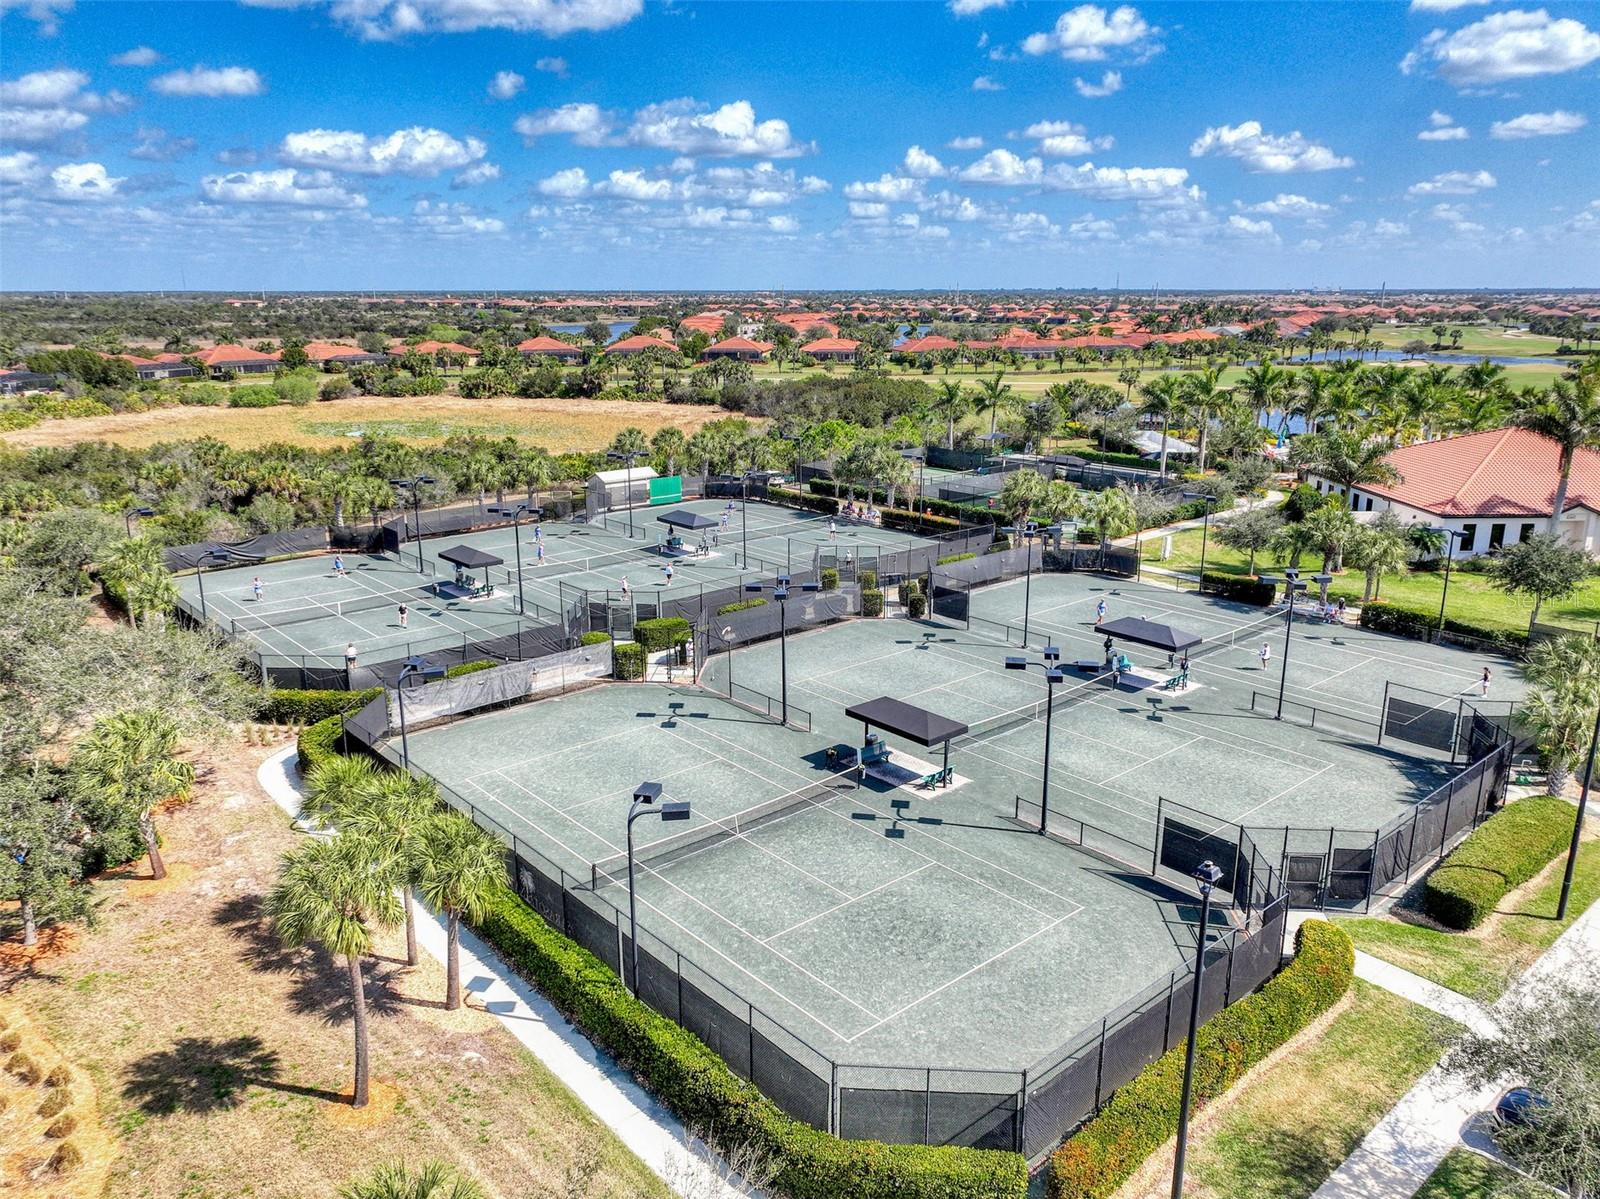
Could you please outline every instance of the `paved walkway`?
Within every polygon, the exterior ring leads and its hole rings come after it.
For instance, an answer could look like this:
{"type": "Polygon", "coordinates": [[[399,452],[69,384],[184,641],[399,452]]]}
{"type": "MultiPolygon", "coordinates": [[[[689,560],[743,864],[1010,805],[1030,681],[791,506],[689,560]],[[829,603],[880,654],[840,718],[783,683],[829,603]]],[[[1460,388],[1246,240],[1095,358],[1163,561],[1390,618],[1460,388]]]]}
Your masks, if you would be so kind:
{"type": "MultiPolygon", "coordinates": [[[[759,1193],[730,1183],[720,1167],[720,1160],[700,1142],[688,1137],[681,1122],[630,1078],[628,1072],[574,1028],[543,996],[504,965],[495,952],[464,927],[460,939],[462,985],[470,998],[488,1012],[572,1091],[578,1099],[677,1194],[691,1199],[727,1199],[759,1193]]],[[[300,822],[300,778],[292,746],[269,759],[258,772],[258,781],[271,798],[296,821],[296,827],[313,835],[326,835],[300,822]]],[[[443,962],[447,933],[443,921],[419,903],[417,910],[418,938],[423,951],[443,962]]]]}
{"type": "MultiPolygon", "coordinates": [[[[1368,1135],[1346,1161],[1316,1191],[1312,1199],[1411,1199],[1449,1151],[1470,1140],[1475,1148],[1483,1148],[1483,1138],[1474,1135],[1474,1126],[1504,1088],[1522,1080],[1504,1080],[1483,1088],[1471,1088],[1434,1066],[1368,1135]]],[[[1357,952],[1357,975],[1487,1034],[1495,1029],[1494,1017],[1527,1000],[1544,981],[1591,976],[1600,965],[1600,904],[1595,904],[1566,930],[1493,1007],[1487,1010],[1466,998],[1401,969],[1357,952]]]]}

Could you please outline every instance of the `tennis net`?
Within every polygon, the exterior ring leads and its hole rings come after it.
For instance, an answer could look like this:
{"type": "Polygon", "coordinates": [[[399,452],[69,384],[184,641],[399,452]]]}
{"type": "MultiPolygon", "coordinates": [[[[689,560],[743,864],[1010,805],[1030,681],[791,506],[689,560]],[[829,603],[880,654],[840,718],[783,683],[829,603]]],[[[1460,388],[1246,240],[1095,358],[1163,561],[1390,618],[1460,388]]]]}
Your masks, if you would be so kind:
{"type": "MultiPolygon", "coordinates": [[[[967,734],[956,742],[957,745],[984,738],[1029,722],[1042,720],[1052,700],[1045,698],[1024,706],[972,723],[967,734]]],[[[1106,682],[1111,678],[1110,672],[1105,672],[1077,686],[1055,696],[1053,703],[1056,710],[1066,709],[1090,700],[1105,689],[1106,682]]]]}
{"type": "Polygon", "coordinates": [[[561,560],[546,559],[543,565],[535,568],[540,576],[549,577],[585,573],[608,566],[635,561],[639,561],[639,549],[631,549],[579,559],[561,560]]]}
{"type": "MultiPolygon", "coordinates": [[[[857,788],[854,770],[846,770],[813,784],[718,820],[713,820],[636,848],[633,857],[636,866],[659,865],[705,847],[746,835],[761,825],[799,810],[823,805],[842,794],[854,792],[857,788]]],[[[591,887],[597,890],[609,883],[625,881],[629,856],[624,851],[591,863],[591,887]]]]}
{"type": "Polygon", "coordinates": [[[259,614],[249,614],[229,619],[228,624],[230,633],[237,634],[278,628],[312,621],[339,617],[388,607],[395,608],[403,602],[412,607],[433,601],[425,592],[403,591],[376,594],[348,600],[337,600],[259,614]]]}
{"type": "Polygon", "coordinates": [[[1200,645],[1189,652],[1189,658],[1194,659],[1240,647],[1251,648],[1260,644],[1261,638],[1283,619],[1280,614],[1274,613],[1250,624],[1238,627],[1225,636],[1206,637],[1200,645]]]}

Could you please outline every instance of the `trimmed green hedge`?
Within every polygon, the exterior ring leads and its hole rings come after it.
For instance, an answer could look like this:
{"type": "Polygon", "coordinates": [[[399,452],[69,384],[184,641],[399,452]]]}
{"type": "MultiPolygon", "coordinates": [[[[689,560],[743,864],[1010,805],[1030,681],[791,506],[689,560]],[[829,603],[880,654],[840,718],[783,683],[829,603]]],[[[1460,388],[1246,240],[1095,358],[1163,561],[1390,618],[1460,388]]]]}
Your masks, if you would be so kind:
{"type": "Polygon", "coordinates": [[[506,889],[475,928],[583,1032],[614,1055],[691,1128],[708,1129],[725,1145],[747,1145],[772,1161],[778,1191],[797,1199],[1025,1199],[1028,1185],[1025,1163],[1018,1154],[951,1147],[906,1146],[843,1140],[813,1129],[783,1113],[755,1087],[734,1075],[724,1062],[693,1035],[632,997],[612,970],[549,925],[506,889]]]}
{"type": "Polygon", "coordinates": [[[1491,914],[1508,891],[1530,880],[1569,846],[1576,817],[1576,808],[1560,798],[1547,796],[1519,800],[1497,813],[1463,841],[1424,881],[1423,908],[1427,915],[1448,928],[1463,930],[1475,927],[1491,914]]]}
{"type": "Polygon", "coordinates": [[[948,555],[937,558],[936,565],[943,565],[973,559],[979,556],[973,552],[966,552],[948,555]]]}
{"type": "MultiPolygon", "coordinates": [[[[1194,1087],[1196,1108],[1228,1091],[1246,1072],[1341,999],[1353,978],[1354,948],[1348,936],[1326,920],[1306,920],[1298,930],[1294,960],[1259,991],[1227,1007],[1202,1026],[1197,1039],[1194,1087]]],[[[1184,1049],[1181,1043],[1142,1071],[1136,1078],[1115,1092],[1109,1103],[1050,1157],[1049,1199],[1106,1199],[1177,1131],[1184,1049]]]]}
{"type": "Polygon", "coordinates": [[[503,664],[487,659],[457,664],[446,669],[445,678],[451,679],[468,675],[492,668],[503,664]]]}
{"type": "Polygon", "coordinates": [[[279,689],[272,691],[258,711],[257,719],[266,722],[288,724],[312,724],[342,713],[359,709],[382,691],[380,686],[359,691],[279,689]]]}
{"type": "Polygon", "coordinates": [[[882,590],[872,589],[862,589],[862,613],[865,618],[882,617],[884,609],[884,598],[882,590]]]}
{"type": "Polygon", "coordinates": [[[580,635],[580,645],[586,646],[604,643],[610,641],[611,637],[609,633],[601,631],[592,631],[580,635]]]}
{"type": "Polygon", "coordinates": [[[1269,606],[1277,594],[1274,585],[1252,578],[1208,572],[1203,576],[1205,587],[1208,593],[1239,602],[1261,606],[1269,606]]]}
{"type": "Polygon", "coordinates": [[[343,730],[341,716],[337,714],[309,725],[302,730],[297,739],[297,761],[302,774],[307,774],[315,767],[338,756],[337,746],[343,730]]]}
{"type": "Polygon", "coordinates": [[[692,634],[689,620],[682,617],[660,617],[636,622],[634,626],[634,638],[648,653],[665,650],[689,640],[692,634]]]}
{"type": "Polygon", "coordinates": [[[750,599],[732,602],[719,606],[716,610],[716,615],[722,615],[754,608],[766,605],[769,601],[763,597],[756,597],[750,599]]]}
{"type": "Polygon", "coordinates": [[[635,680],[643,678],[645,667],[645,647],[634,640],[615,643],[613,648],[615,677],[621,680],[635,680]]]}
{"type": "Polygon", "coordinates": [[[836,591],[839,586],[840,578],[838,569],[831,567],[826,567],[819,570],[819,585],[822,591],[836,591]]]}
{"type": "Polygon", "coordinates": [[[858,569],[857,580],[863,591],[879,589],[878,573],[875,569],[867,568],[858,569]]]}
{"type": "MultiPolygon", "coordinates": [[[[1424,641],[1431,641],[1438,626],[1438,608],[1415,608],[1385,600],[1375,600],[1363,606],[1360,621],[1362,627],[1424,641]]],[[[1447,617],[1444,626],[1446,633],[1455,633],[1483,640],[1514,654],[1526,651],[1529,638],[1525,632],[1475,625],[1447,617]]]]}

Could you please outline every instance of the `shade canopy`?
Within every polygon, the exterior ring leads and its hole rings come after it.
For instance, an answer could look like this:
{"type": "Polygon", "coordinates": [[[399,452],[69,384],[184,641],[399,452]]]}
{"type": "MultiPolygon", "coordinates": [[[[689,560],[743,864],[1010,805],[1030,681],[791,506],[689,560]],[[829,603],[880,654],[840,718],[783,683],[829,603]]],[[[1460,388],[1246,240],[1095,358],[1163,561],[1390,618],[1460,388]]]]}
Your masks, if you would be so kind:
{"type": "Polygon", "coordinates": [[[484,568],[503,564],[505,559],[470,546],[459,545],[440,552],[439,557],[443,560],[467,569],[484,568]]]}
{"type": "Polygon", "coordinates": [[[657,521],[672,528],[691,531],[718,527],[719,522],[715,519],[686,509],[672,511],[657,517],[657,521]]]}
{"type": "Polygon", "coordinates": [[[928,747],[944,743],[969,731],[968,725],[895,698],[884,696],[851,706],[846,711],[846,716],[928,747]]]}
{"type": "Polygon", "coordinates": [[[1096,625],[1095,631],[1115,639],[1152,647],[1170,653],[1176,653],[1200,644],[1204,638],[1168,625],[1151,621],[1138,617],[1122,617],[1096,625]]]}

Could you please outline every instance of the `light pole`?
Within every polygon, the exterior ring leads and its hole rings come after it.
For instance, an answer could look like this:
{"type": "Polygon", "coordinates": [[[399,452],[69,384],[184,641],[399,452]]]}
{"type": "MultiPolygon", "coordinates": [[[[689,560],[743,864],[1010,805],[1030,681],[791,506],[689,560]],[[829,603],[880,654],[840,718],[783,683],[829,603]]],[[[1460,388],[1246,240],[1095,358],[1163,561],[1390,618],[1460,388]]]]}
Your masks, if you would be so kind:
{"type": "MultiPolygon", "coordinates": [[[[420,487],[432,484],[436,481],[432,476],[419,475],[409,479],[389,479],[390,485],[398,489],[409,491],[416,522],[415,539],[417,543],[418,565],[419,573],[423,573],[423,559],[421,545],[422,535],[420,511],[420,487]]],[[[405,527],[404,515],[402,515],[403,532],[405,527]]]]}
{"type": "Polygon", "coordinates": [[[132,521],[133,517],[145,518],[155,515],[155,509],[148,507],[135,507],[124,512],[126,536],[132,539],[132,521]]]}
{"type": "Polygon", "coordinates": [[[687,801],[670,801],[655,807],[663,791],[662,783],[647,781],[641,783],[635,788],[626,825],[626,837],[628,869],[631,976],[628,981],[633,995],[638,998],[638,954],[633,827],[635,819],[649,811],[655,811],[664,822],[687,821],[691,816],[691,804],[687,801]]]}
{"type": "Polygon", "coordinates": [[[1181,1199],[1185,1164],[1196,1042],[1199,1020],[1199,1011],[1209,923],[1210,898],[1214,885],[1222,879],[1224,872],[1207,859],[1192,873],[1199,885],[1201,905],[1194,974],[1180,1103],[1180,1120],[1176,1143],[1172,1192],[1172,1199],[1181,1199]]]}
{"type": "Polygon", "coordinates": [[[1033,663],[1022,657],[1008,656],[1004,663],[1006,670],[1024,670],[1031,666],[1036,666],[1044,670],[1047,687],[1047,698],[1042,785],[1041,790],[1041,810],[1038,833],[1045,836],[1047,829],[1050,757],[1053,714],[1053,698],[1055,686],[1065,680],[1065,675],[1059,664],[1061,652],[1057,646],[1047,646],[1042,649],[1043,663],[1033,663]]]}
{"type": "Polygon", "coordinates": [[[403,767],[409,771],[409,755],[404,695],[408,681],[418,677],[424,682],[445,677],[445,667],[429,665],[423,658],[414,656],[406,660],[397,678],[396,689],[402,741],[402,751],[403,767]]]}
{"type": "Polygon", "coordinates": [[[1447,540],[1447,547],[1444,578],[1438,622],[1435,638],[1436,643],[1442,638],[1445,620],[1445,609],[1448,593],[1454,547],[1458,538],[1465,536],[1462,532],[1442,526],[1430,526],[1427,531],[1443,535],[1447,540]]]}
{"type": "MultiPolygon", "coordinates": [[[[788,689],[786,644],[787,634],[786,602],[789,596],[791,577],[785,573],[777,576],[773,584],[749,583],[744,585],[744,592],[758,594],[770,588],[773,596],[780,606],[781,701],[782,709],[781,722],[787,726],[787,693],[788,689]]],[[[816,592],[820,590],[820,584],[815,582],[801,583],[801,591],[816,592]]]]}
{"type": "Polygon", "coordinates": [[[733,630],[731,626],[725,626],[719,632],[719,637],[724,641],[725,651],[725,661],[727,672],[728,694],[731,699],[733,692],[733,679],[732,674],[731,651],[733,643],[733,630]]]}
{"type": "Polygon", "coordinates": [[[1181,493],[1182,498],[1192,500],[1197,499],[1205,501],[1205,511],[1203,519],[1202,544],[1202,550],[1200,562],[1200,575],[1199,590],[1203,594],[1206,588],[1204,574],[1208,538],[1209,516],[1217,501],[1215,496],[1205,493],[1185,491],[1181,493]]]}
{"type": "Polygon", "coordinates": [[[523,590],[523,563],[520,550],[520,519],[532,510],[525,504],[518,504],[514,506],[489,506],[488,511],[492,514],[509,516],[513,519],[515,553],[517,561],[518,614],[525,614],[525,602],[523,590]]]}
{"type": "Polygon", "coordinates": [[[631,539],[634,533],[631,484],[631,472],[634,462],[638,457],[645,456],[646,451],[637,450],[607,452],[608,459],[616,461],[624,461],[626,470],[625,487],[625,500],[628,512],[628,534],[631,539]]]}
{"type": "Polygon", "coordinates": [[[226,554],[216,550],[209,550],[202,553],[196,561],[196,573],[202,622],[208,621],[208,616],[204,592],[203,576],[207,562],[225,562],[229,559],[226,554]]]}
{"type": "Polygon", "coordinates": [[[1276,713],[1274,719],[1281,721],[1285,694],[1287,667],[1292,639],[1292,623],[1296,593],[1307,591],[1308,583],[1298,578],[1299,570],[1287,569],[1283,580],[1271,575],[1261,575],[1259,581],[1274,585],[1283,582],[1288,602],[1286,617],[1285,642],[1281,661],[1280,684],[1276,713]]]}
{"type": "Polygon", "coordinates": [[[1021,526],[1005,526],[1000,530],[1009,535],[1013,535],[1022,537],[1025,553],[1025,608],[1022,635],[1022,644],[1025,649],[1028,642],[1029,623],[1031,611],[1031,545],[1033,537],[1050,535],[1059,536],[1061,530],[1060,526],[1040,526],[1030,521],[1021,526]]]}

